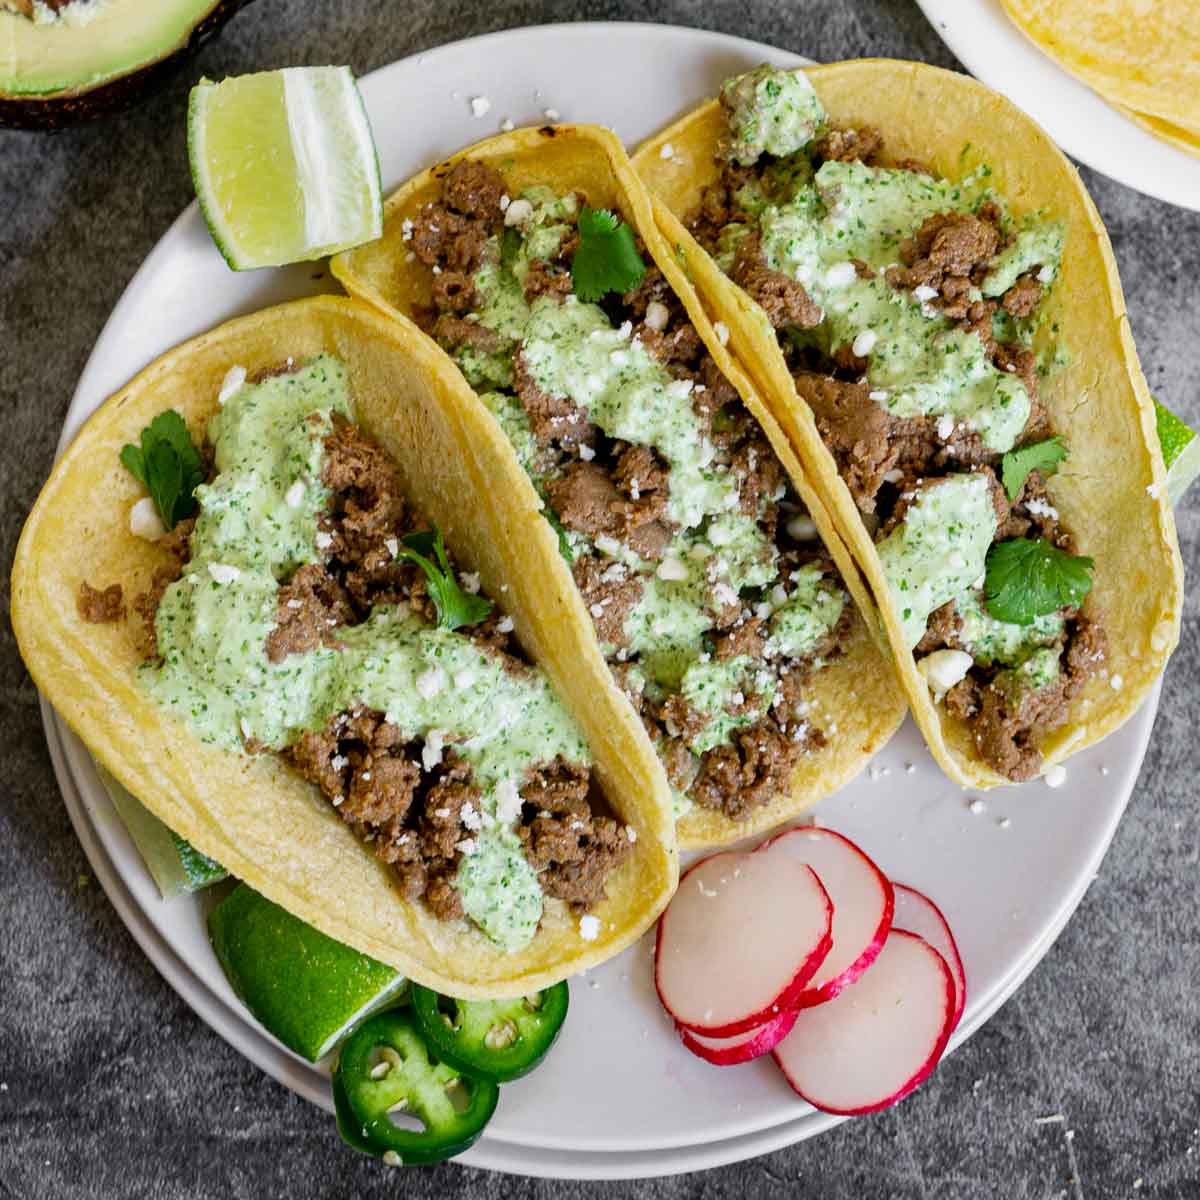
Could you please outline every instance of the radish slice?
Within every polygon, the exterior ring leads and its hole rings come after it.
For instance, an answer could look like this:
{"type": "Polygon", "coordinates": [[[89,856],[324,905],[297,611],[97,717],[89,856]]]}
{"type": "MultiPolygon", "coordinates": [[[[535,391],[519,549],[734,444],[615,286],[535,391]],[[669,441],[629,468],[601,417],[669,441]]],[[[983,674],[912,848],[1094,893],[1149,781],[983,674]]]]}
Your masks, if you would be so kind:
{"type": "Polygon", "coordinates": [[[656,953],[656,986],[660,1000],[677,1023],[711,1037],[728,1037],[759,1027],[792,1006],[831,948],[832,906],[815,872],[786,855],[724,853],[704,859],[689,870],[659,922],[656,953]]]}
{"type": "MultiPolygon", "coordinates": [[[[963,1012],[967,993],[964,967],[952,932],[939,907],[924,894],[903,884],[893,883],[895,898],[893,927],[920,936],[940,954],[950,968],[956,987],[956,1001],[952,1025],[957,1026],[963,1012]]],[[[836,923],[835,919],[835,946],[836,950],[836,923]]]]}
{"type": "Polygon", "coordinates": [[[939,953],[917,935],[893,929],[871,968],[831,1002],[801,1011],[791,1033],[772,1052],[793,1090],[820,1110],[841,1115],[862,1115],[890,1106],[914,1090],[933,1070],[949,1038],[954,1010],[954,981],[949,968],[939,953]]]}
{"type": "Polygon", "coordinates": [[[888,879],[867,855],[846,837],[824,827],[801,827],[784,831],[758,849],[758,853],[785,854],[812,867],[829,895],[834,911],[831,932],[833,947],[796,1002],[802,1008],[826,1002],[862,975],[881,951],[893,920],[893,887],[888,879]]]}
{"type": "Polygon", "coordinates": [[[797,1018],[798,1009],[787,1009],[766,1024],[729,1038],[711,1038],[695,1033],[682,1025],[677,1028],[684,1046],[702,1059],[719,1066],[729,1066],[747,1062],[767,1054],[790,1032],[797,1018]]]}

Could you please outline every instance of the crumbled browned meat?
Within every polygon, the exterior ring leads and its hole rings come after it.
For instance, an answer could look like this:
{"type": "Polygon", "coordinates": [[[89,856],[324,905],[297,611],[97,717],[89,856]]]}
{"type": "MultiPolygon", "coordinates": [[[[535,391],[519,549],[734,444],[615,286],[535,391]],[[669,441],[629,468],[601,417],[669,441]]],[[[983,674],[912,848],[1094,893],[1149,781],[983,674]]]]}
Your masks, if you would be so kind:
{"type": "Polygon", "coordinates": [[[591,461],[578,461],[570,464],[562,476],[547,483],[546,491],[549,502],[565,526],[594,536],[602,535],[617,536],[623,523],[617,507],[623,501],[608,471],[598,463],[591,461]]]}
{"type": "Polygon", "coordinates": [[[539,388],[528,369],[523,354],[518,353],[514,358],[514,377],[515,389],[528,417],[534,437],[543,445],[554,441],[566,447],[589,441],[594,435],[594,427],[590,422],[585,411],[577,407],[566,397],[550,396],[539,388]]]}
{"type": "MultiPolygon", "coordinates": [[[[999,369],[1018,376],[1031,400],[1031,405],[1034,411],[1031,415],[1031,421],[1040,407],[1038,400],[1037,369],[1036,357],[1033,351],[1027,348],[1006,344],[997,344],[992,360],[999,369]]],[[[1022,436],[1029,437],[1029,425],[1022,436]]]]}
{"type": "Polygon", "coordinates": [[[769,268],[762,251],[759,234],[748,234],[738,244],[731,276],[764,311],[774,328],[794,327],[809,328],[819,325],[823,318],[823,310],[811,298],[801,284],[786,274],[769,268]]]}
{"type": "Polygon", "coordinates": [[[498,333],[476,321],[467,320],[448,313],[438,315],[428,332],[447,349],[453,351],[465,346],[485,354],[499,351],[503,345],[503,340],[498,333]]]}
{"type": "Polygon", "coordinates": [[[740,207],[736,198],[737,192],[755,176],[755,169],[725,162],[722,167],[721,177],[703,189],[699,208],[688,221],[689,228],[701,245],[712,250],[722,229],[739,215],[740,207]]]}
{"type": "Polygon", "coordinates": [[[1001,300],[1002,307],[1012,315],[1019,318],[1027,317],[1036,309],[1042,299],[1043,287],[1034,273],[1027,273],[1020,276],[1014,284],[1004,294],[1001,300]]]}
{"type": "Polygon", "coordinates": [[[831,129],[817,141],[813,147],[816,158],[822,161],[861,161],[869,164],[874,161],[882,146],[882,137],[878,130],[869,126],[859,128],[831,129]]]}
{"type": "Polygon", "coordinates": [[[560,301],[573,291],[573,279],[568,269],[535,258],[531,263],[522,285],[524,297],[528,303],[532,303],[537,297],[545,295],[560,301]]]}
{"type": "Polygon", "coordinates": [[[84,580],[80,585],[77,595],[77,607],[80,617],[88,623],[103,624],[117,623],[124,619],[126,611],[122,587],[118,582],[101,589],[94,588],[84,580]]]}
{"type": "Polygon", "coordinates": [[[334,413],[332,430],[324,440],[325,458],[321,480],[332,493],[329,521],[333,538],[331,555],[340,558],[361,558],[373,549],[379,549],[385,539],[394,536],[404,517],[403,489],[397,469],[382,449],[366,439],[358,427],[334,413]]]}
{"type": "Polygon", "coordinates": [[[279,662],[289,654],[310,651],[322,645],[336,645],[335,627],[353,621],[355,614],[343,586],[320,564],[307,564],[298,569],[287,584],[279,588],[276,605],[276,623],[266,639],[266,653],[270,662],[279,662]]]}
{"type": "Polygon", "coordinates": [[[676,374],[688,378],[705,348],[695,328],[685,316],[669,324],[662,332],[644,325],[639,327],[639,336],[646,349],[676,374]]]}
{"type": "Polygon", "coordinates": [[[169,556],[169,561],[155,569],[148,589],[134,598],[132,606],[139,619],[137,638],[140,650],[144,658],[151,660],[158,658],[156,623],[157,611],[167,588],[182,575],[183,568],[190,556],[190,538],[197,519],[193,516],[181,521],[156,542],[156,546],[169,556]]]}
{"type": "Polygon", "coordinates": [[[706,752],[690,794],[699,805],[717,810],[734,820],[744,819],[750,812],[785,792],[797,763],[805,753],[824,744],[824,736],[805,722],[791,723],[782,727],[769,713],[755,724],[735,734],[730,742],[706,752]]]}
{"type": "Polygon", "coordinates": [[[445,204],[437,203],[423,206],[412,219],[412,231],[409,243],[419,260],[427,265],[471,273],[480,265],[489,235],[488,224],[453,212],[445,204]]]}
{"type": "Polygon", "coordinates": [[[622,296],[622,307],[630,313],[632,318],[640,320],[644,318],[649,305],[656,301],[669,309],[678,309],[679,304],[665,277],[657,266],[648,266],[636,287],[622,296]]]}
{"type": "Polygon", "coordinates": [[[687,793],[693,785],[701,765],[701,759],[691,751],[686,741],[681,738],[663,738],[659,748],[659,754],[664,766],[670,786],[682,793],[687,793]]]}
{"type": "Polygon", "coordinates": [[[671,696],[661,705],[658,716],[669,736],[680,738],[691,744],[710,722],[711,717],[694,709],[680,693],[671,696]]]}
{"type": "MultiPolygon", "coordinates": [[[[786,483],[786,477],[782,466],[765,438],[758,435],[738,449],[733,459],[732,468],[738,480],[739,503],[742,513],[757,518],[764,503],[779,499],[786,483]]],[[[773,528],[770,532],[773,541],[773,528]]]]}
{"type": "Polygon", "coordinates": [[[573,575],[585,606],[590,613],[598,641],[618,647],[626,645],[628,640],[624,628],[625,619],[641,597],[643,585],[640,579],[619,562],[603,560],[594,555],[586,554],[579,557],[573,565],[573,575]]]}
{"type": "Polygon", "coordinates": [[[715,639],[715,656],[718,661],[745,655],[758,659],[763,656],[765,641],[762,631],[763,621],[757,618],[751,618],[736,625],[728,632],[715,639]]]}
{"type": "Polygon", "coordinates": [[[456,164],[446,176],[443,187],[444,199],[449,206],[468,217],[497,219],[502,216],[502,198],[506,193],[505,181],[499,173],[478,160],[464,159],[456,164]]]}
{"type": "Polygon", "coordinates": [[[905,266],[890,267],[885,276],[895,288],[913,289],[919,286],[932,288],[939,295],[930,302],[950,317],[961,318],[966,316],[972,302],[969,295],[973,272],[983,268],[994,256],[1000,243],[999,214],[986,205],[979,215],[950,212],[935,214],[926,219],[914,235],[901,241],[900,254],[905,266]]]}
{"type": "Polygon", "coordinates": [[[584,910],[604,899],[606,879],[630,849],[630,843],[622,828],[613,819],[593,814],[587,799],[589,784],[587,771],[558,759],[552,766],[533,771],[521,791],[522,800],[536,810],[536,815],[519,829],[527,859],[536,872],[545,893],[584,910]]]}
{"type": "Polygon", "coordinates": [[[962,620],[956,609],[954,601],[952,600],[933,611],[929,619],[925,634],[915,648],[915,654],[924,655],[943,648],[961,648],[960,635],[962,620]]]}
{"type": "Polygon", "coordinates": [[[1076,544],[1072,535],[1060,523],[1057,512],[1048,494],[1044,477],[1039,471],[1032,471],[1027,477],[1020,493],[1011,506],[1007,520],[998,528],[997,542],[1018,537],[1041,537],[1068,553],[1076,554],[1076,544]]]}
{"type": "Polygon", "coordinates": [[[662,495],[664,502],[669,494],[669,469],[651,446],[627,443],[619,443],[614,447],[615,459],[612,471],[612,477],[617,490],[635,502],[651,495],[662,495]]]}
{"type": "Polygon", "coordinates": [[[878,403],[870,399],[868,384],[844,382],[825,375],[805,371],[794,376],[797,393],[812,409],[820,434],[837,462],[839,471],[861,511],[868,513],[875,511],[875,497],[898,458],[898,449],[890,444],[890,435],[897,421],[878,403]]]}
{"type": "Polygon", "coordinates": [[[478,294],[471,276],[461,271],[446,270],[433,277],[432,291],[434,303],[440,311],[451,313],[465,313],[471,311],[478,299],[478,294]]]}

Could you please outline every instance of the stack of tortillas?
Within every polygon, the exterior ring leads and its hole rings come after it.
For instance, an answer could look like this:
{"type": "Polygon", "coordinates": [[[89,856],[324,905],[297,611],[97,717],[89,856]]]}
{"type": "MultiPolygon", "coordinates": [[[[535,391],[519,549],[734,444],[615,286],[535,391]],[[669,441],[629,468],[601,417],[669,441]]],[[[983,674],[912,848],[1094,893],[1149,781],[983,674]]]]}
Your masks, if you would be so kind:
{"type": "Polygon", "coordinates": [[[1200,0],[1002,0],[1009,17],[1038,48],[1086,84],[1129,119],[1157,137],[1200,158],[1200,0]]]}

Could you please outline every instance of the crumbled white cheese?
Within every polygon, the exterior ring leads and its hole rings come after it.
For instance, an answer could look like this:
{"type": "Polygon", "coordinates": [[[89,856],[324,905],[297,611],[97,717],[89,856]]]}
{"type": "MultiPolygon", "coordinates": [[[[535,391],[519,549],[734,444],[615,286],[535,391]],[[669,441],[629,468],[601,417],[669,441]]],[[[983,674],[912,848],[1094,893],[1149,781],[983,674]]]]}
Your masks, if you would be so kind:
{"type": "Polygon", "coordinates": [[[486,115],[491,110],[491,103],[488,97],[481,95],[470,98],[470,105],[473,117],[477,119],[486,115]]]}
{"type": "Polygon", "coordinates": [[[1050,265],[1045,265],[1036,273],[1036,279],[1043,284],[1048,284],[1054,279],[1054,268],[1050,265]]]}
{"type": "Polygon", "coordinates": [[[131,506],[129,517],[130,530],[133,535],[148,541],[158,541],[167,531],[160,517],[153,499],[149,497],[142,497],[131,506]]]}
{"type": "Polygon", "coordinates": [[[348,766],[349,762],[347,757],[336,753],[330,760],[331,767],[336,771],[344,770],[348,766]]]}
{"type": "Polygon", "coordinates": [[[439,693],[444,685],[444,674],[439,668],[432,668],[417,677],[415,683],[418,694],[424,699],[431,699],[439,693]]]}
{"type": "Polygon", "coordinates": [[[409,218],[405,218],[402,222],[401,226],[402,240],[406,242],[412,239],[414,226],[413,221],[409,218]]]}
{"type": "Polygon", "coordinates": [[[240,578],[241,570],[237,567],[232,565],[219,563],[208,563],[208,571],[212,579],[218,584],[223,586],[234,583],[240,578]]]}
{"type": "Polygon", "coordinates": [[[940,699],[943,695],[963,679],[973,662],[971,655],[961,650],[942,649],[935,651],[919,660],[916,665],[936,699],[940,699]]]}
{"type": "Polygon", "coordinates": [[[430,771],[442,762],[445,742],[445,731],[438,728],[433,728],[426,733],[422,751],[422,765],[425,771],[430,771]]]}
{"type": "Polygon", "coordinates": [[[511,132],[514,128],[514,123],[510,118],[506,117],[500,122],[500,129],[504,132],[511,132]]]}
{"type": "Polygon", "coordinates": [[[832,288],[844,288],[853,282],[858,274],[854,262],[844,261],[830,266],[825,273],[825,280],[827,285],[832,288]]]}
{"type": "Polygon", "coordinates": [[[672,556],[667,556],[659,565],[655,574],[663,581],[685,581],[688,577],[688,570],[686,566],[679,558],[672,556]]]}
{"type": "Polygon", "coordinates": [[[1046,769],[1043,775],[1044,780],[1047,786],[1054,789],[1061,787],[1065,783],[1067,773],[1065,768],[1059,764],[1055,764],[1046,769]]]}
{"type": "Polygon", "coordinates": [[[858,357],[865,357],[870,354],[878,339],[878,335],[872,330],[867,329],[860,332],[855,338],[852,344],[852,353],[858,357]]]}
{"type": "Polygon", "coordinates": [[[506,227],[514,227],[524,223],[531,218],[533,211],[532,203],[528,200],[523,198],[519,198],[510,202],[504,214],[505,223],[506,227]]]}
{"type": "Polygon", "coordinates": [[[718,321],[713,326],[718,342],[722,346],[728,345],[730,335],[728,327],[724,322],[718,321]]]}
{"type": "Polygon", "coordinates": [[[659,155],[660,159],[667,160],[673,157],[674,153],[674,148],[672,142],[665,142],[660,149],[659,155]]]}
{"type": "Polygon", "coordinates": [[[975,797],[969,802],[968,807],[969,811],[974,815],[978,816],[983,814],[986,809],[985,802],[980,797],[975,797]]]}
{"type": "Polygon", "coordinates": [[[659,301],[653,300],[647,306],[644,319],[646,326],[659,332],[665,329],[669,318],[669,309],[659,301]]]}
{"type": "Polygon", "coordinates": [[[468,802],[462,806],[460,813],[460,820],[464,827],[472,832],[479,831],[483,825],[482,816],[472,803],[468,802]]]}
{"type": "Polygon", "coordinates": [[[245,367],[235,365],[229,369],[224,378],[218,396],[218,403],[221,407],[238,392],[244,386],[247,376],[245,367]]]}
{"type": "Polygon", "coordinates": [[[497,622],[496,629],[498,633],[506,634],[513,631],[514,623],[511,616],[506,615],[497,622]]]}
{"type": "Polygon", "coordinates": [[[814,521],[807,515],[797,515],[789,519],[786,525],[787,534],[797,541],[805,541],[814,540],[817,536],[817,528],[814,521]]]}
{"type": "Polygon", "coordinates": [[[593,448],[585,444],[579,445],[579,455],[581,460],[586,462],[591,461],[595,458],[595,452],[593,448]]]}
{"type": "Polygon", "coordinates": [[[716,599],[723,607],[738,602],[738,594],[730,585],[724,582],[719,582],[713,586],[713,594],[716,599]]]}
{"type": "Polygon", "coordinates": [[[399,542],[397,538],[390,538],[385,540],[385,546],[392,557],[397,558],[399,551],[399,542]]]}
{"type": "Polygon", "coordinates": [[[1057,520],[1059,515],[1057,509],[1046,501],[1035,498],[1026,502],[1025,507],[1030,513],[1043,516],[1053,520],[1057,520]]]}
{"type": "Polygon", "coordinates": [[[470,594],[478,594],[481,584],[480,575],[477,573],[461,573],[459,577],[463,590],[470,594]]]}
{"type": "Polygon", "coordinates": [[[636,843],[637,839],[637,831],[631,826],[626,826],[625,829],[626,837],[631,844],[636,843]]]}
{"type": "Polygon", "coordinates": [[[551,108],[544,109],[544,115],[547,120],[554,122],[560,120],[561,114],[557,109],[551,108]]]}
{"type": "Polygon", "coordinates": [[[1109,686],[1115,691],[1120,691],[1123,686],[1123,677],[1118,673],[1112,675],[1109,681],[1109,686]]]}
{"type": "Polygon", "coordinates": [[[937,290],[927,285],[920,285],[913,290],[914,298],[923,303],[930,301],[938,295],[937,290]]]}
{"type": "Polygon", "coordinates": [[[455,844],[455,849],[465,856],[469,856],[475,853],[476,849],[476,841],[471,838],[465,838],[455,844]]]}
{"type": "Polygon", "coordinates": [[[599,920],[595,915],[587,914],[579,918],[579,933],[582,940],[589,941],[593,941],[597,939],[600,931],[600,924],[599,920]]]}
{"type": "Polygon", "coordinates": [[[510,777],[500,780],[494,791],[496,820],[503,826],[508,826],[514,823],[521,814],[522,801],[515,780],[510,777]]]}
{"type": "Polygon", "coordinates": [[[948,413],[940,415],[936,425],[936,434],[940,441],[947,441],[953,435],[955,422],[953,416],[948,413]]]}
{"type": "Polygon", "coordinates": [[[323,550],[329,549],[333,542],[333,537],[328,532],[322,531],[318,531],[315,536],[315,544],[318,549],[323,550]]]}
{"type": "Polygon", "coordinates": [[[886,390],[873,390],[868,393],[868,398],[874,401],[879,402],[886,401],[889,396],[889,392],[886,390]]]}
{"type": "Polygon", "coordinates": [[[289,599],[286,605],[289,610],[297,610],[303,607],[303,605],[301,601],[297,599],[289,599]]]}
{"type": "Polygon", "coordinates": [[[464,669],[457,672],[453,677],[453,681],[455,689],[460,691],[471,687],[475,681],[475,675],[470,669],[464,669]]]}
{"type": "Polygon", "coordinates": [[[303,501],[305,495],[306,487],[305,482],[300,479],[296,479],[288,489],[284,496],[285,504],[290,508],[295,509],[299,508],[303,501]]]}

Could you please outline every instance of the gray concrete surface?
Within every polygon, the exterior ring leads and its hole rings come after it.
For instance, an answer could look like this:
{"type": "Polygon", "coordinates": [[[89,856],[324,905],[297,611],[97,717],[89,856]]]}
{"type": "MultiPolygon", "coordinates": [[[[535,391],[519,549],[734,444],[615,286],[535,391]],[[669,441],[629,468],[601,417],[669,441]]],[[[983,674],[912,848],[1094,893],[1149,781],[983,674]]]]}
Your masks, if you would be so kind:
{"type": "MultiPolygon", "coordinates": [[[[4,785],[0,808],[0,1195],[25,1200],[314,1197],[682,1197],[966,1198],[1200,1197],[1200,956],[1197,944],[1197,685],[1200,680],[1200,625],[1193,597],[1181,647],[1168,672],[1157,727],[1135,796],[1098,878],[1063,936],[1014,999],[903,1106],[760,1160],[700,1175],[632,1184],[555,1183],[496,1176],[451,1165],[398,1175],[341,1147],[326,1117],[267,1078],[209,1031],[160,979],[126,931],[93,878],[67,820],[50,768],[33,687],[18,658],[6,622],[0,632],[0,715],[4,785]]],[[[0,132],[0,544],[5,578],[20,524],[46,473],[68,398],[106,317],[139,263],[190,197],[183,122],[187,86],[201,71],[216,76],[294,63],[350,62],[359,72],[465,35],[549,20],[619,18],[693,24],[769,40],[818,59],[891,54],[955,65],[915,5],[899,0],[753,0],[659,3],[511,3],[258,0],[162,94],[128,118],[48,138],[0,132]]],[[[1172,408],[1200,421],[1200,214],[1184,213],[1085,172],[1112,235],[1151,389],[1172,408]]],[[[1199,488],[1179,513],[1184,559],[1194,571],[1200,551],[1199,488]]]]}

